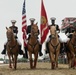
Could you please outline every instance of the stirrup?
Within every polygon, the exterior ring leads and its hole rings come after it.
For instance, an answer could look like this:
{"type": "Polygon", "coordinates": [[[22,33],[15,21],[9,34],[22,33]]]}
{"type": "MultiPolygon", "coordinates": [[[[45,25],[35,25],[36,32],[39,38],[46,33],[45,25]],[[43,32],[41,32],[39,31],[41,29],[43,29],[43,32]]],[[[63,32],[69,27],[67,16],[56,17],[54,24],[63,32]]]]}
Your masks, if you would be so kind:
{"type": "Polygon", "coordinates": [[[40,51],[39,56],[42,56],[44,54],[41,52],[40,51]]]}
{"type": "Polygon", "coordinates": [[[6,51],[4,50],[0,53],[2,54],[6,54],[6,51]]]}

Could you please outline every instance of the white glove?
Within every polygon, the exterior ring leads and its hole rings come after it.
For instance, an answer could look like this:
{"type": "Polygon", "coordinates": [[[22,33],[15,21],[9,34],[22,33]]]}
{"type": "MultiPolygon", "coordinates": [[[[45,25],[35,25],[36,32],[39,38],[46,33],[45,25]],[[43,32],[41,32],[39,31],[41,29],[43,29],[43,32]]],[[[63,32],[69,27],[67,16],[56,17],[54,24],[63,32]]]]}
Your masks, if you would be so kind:
{"type": "Polygon", "coordinates": [[[55,32],[59,33],[59,31],[57,31],[55,32]]]}
{"type": "Polygon", "coordinates": [[[47,41],[48,43],[50,40],[50,38],[48,38],[47,41]]]}
{"type": "Polygon", "coordinates": [[[15,34],[14,32],[14,36],[17,36],[16,32],[15,34]]]}
{"type": "Polygon", "coordinates": [[[72,34],[74,33],[69,33],[72,34]]]}
{"type": "Polygon", "coordinates": [[[71,33],[67,33],[66,36],[69,36],[70,34],[71,33]]]}

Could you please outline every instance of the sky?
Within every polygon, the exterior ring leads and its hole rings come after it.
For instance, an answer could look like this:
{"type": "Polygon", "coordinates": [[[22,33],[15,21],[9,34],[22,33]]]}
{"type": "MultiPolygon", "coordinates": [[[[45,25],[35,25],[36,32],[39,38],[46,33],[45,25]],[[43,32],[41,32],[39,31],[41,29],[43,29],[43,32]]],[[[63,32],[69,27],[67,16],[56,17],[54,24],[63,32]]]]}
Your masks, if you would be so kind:
{"type": "MultiPolygon", "coordinates": [[[[0,52],[1,54],[1,52],[3,49],[4,44],[6,41],[6,25],[7,27],[11,26],[11,20],[13,20],[13,19],[17,21],[16,26],[18,26],[18,31],[19,29],[18,35],[20,42],[21,40],[21,42],[23,46],[22,37],[22,30],[21,32],[22,24],[22,9],[24,0],[0,0],[0,52]]],[[[47,12],[47,15],[49,24],[51,24],[50,18],[53,17],[57,18],[56,19],[56,24],[58,24],[60,26],[62,22],[60,21],[66,17],[76,17],[76,0],[43,0],[46,12],[47,12]]],[[[41,0],[26,0],[26,11],[27,21],[27,25],[31,24],[30,23],[29,19],[31,18],[35,18],[37,20],[34,22],[38,22],[38,26],[40,27],[40,22],[41,6],[41,0]]],[[[0,57],[4,57],[4,56],[0,54],[0,56],[0,57]]]]}

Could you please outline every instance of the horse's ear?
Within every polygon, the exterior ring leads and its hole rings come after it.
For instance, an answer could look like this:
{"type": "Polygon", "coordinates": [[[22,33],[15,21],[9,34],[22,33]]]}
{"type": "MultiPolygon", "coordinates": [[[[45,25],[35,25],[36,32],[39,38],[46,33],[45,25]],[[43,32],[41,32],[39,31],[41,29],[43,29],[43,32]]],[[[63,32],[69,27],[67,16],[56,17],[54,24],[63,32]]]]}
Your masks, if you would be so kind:
{"type": "Polygon", "coordinates": [[[7,26],[6,29],[8,30],[7,26]]]}
{"type": "Polygon", "coordinates": [[[38,23],[37,21],[36,26],[38,23]]]}

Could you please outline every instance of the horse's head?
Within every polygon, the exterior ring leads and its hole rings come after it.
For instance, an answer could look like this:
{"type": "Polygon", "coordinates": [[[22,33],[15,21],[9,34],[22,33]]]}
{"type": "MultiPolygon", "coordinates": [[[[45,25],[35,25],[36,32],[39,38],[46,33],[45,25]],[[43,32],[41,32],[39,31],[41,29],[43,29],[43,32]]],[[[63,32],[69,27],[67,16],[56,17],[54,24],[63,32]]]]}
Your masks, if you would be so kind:
{"type": "Polygon", "coordinates": [[[76,31],[74,31],[73,34],[72,38],[75,38],[76,40],[76,31]]]}
{"type": "Polygon", "coordinates": [[[71,37],[76,38],[76,27],[72,26],[71,28],[74,30],[73,35],[73,36],[71,37]]]}
{"type": "Polygon", "coordinates": [[[56,27],[55,26],[51,26],[50,29],[51,38],[55,39],[56,37],[56,27]]]}
{"type": "Polygon", "coordinates": [[[37,22],[36,24],[33,24],[31,28],[31,34],[35,36],[36,37],[37,37],[39,33],[38,32],[39,28],[38,30],[37,22]]]}
{"type": "Polygon", "coordinates": [[[11,41],[14,36],[13,34],[13,30],[9,28],[6,27],[7,32],[6,33],[6,34],[8,41],[11,41]]]}

